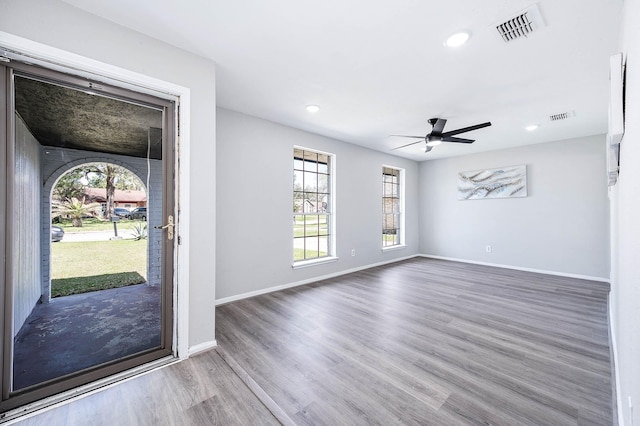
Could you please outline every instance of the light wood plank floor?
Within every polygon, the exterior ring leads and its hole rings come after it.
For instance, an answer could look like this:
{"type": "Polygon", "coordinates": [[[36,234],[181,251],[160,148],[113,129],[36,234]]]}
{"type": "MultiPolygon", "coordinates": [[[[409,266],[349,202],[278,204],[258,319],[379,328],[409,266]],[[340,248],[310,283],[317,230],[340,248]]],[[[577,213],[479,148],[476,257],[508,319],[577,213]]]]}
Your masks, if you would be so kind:
{"type": "Polygon", "coordinates": [[[355,424],[391,424],[612,425],[612,401],[607,319],[608,284],[603,283],[422,258],[417,258],[221,306],[216,310],[217,342],[296,423],[317,425],[355,424]]]}
{"type": "Polygon", "coordinates": [[[280,424],[226,363],[214,349],[194,356],[186,360],[137,377],[99,392],[19,422],[19,426],[115,426],[141,425],[146,426],[175,425],[276,425],[280,424]]]}
{"type": "Polygon", "coordinates": [[[286,424],[289,418],[298,424],[328,425],[403,424],[446,425],[489,424],[500,425],[612,425],[612,403],[607,318],[608,284],[443,261],[417,258],[225,305],[216,309],[217,335],[221,353],[212,350],[21,422],[25,425],[210,425],[277,425],[273,412],[286,424]],[[271,401],[271,413],[254,395],[271,401]]]}

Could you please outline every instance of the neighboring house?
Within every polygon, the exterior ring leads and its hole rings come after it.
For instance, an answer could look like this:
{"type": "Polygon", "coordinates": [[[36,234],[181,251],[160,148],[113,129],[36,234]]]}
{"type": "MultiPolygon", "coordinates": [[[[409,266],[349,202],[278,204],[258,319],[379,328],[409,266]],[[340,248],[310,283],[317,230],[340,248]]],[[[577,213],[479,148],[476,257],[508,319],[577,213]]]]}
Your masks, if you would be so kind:
{"type": "MultiPolygon", "coordinates": [[[[129,210],[132,210],[137,207],[145,207],[147,203],[146,191],[130,190],[118,190],[116,189],[114,193],[114,208],[119,207],[125,208],[129,210]]],[[[102,204],[104,209],[106,205],[106,188],[85,188],[86,202],[98,202],[102,204]]]]}
{"type": "Polygon", "coordinates": [[[327,208],[327,203],[325,202],[309,200],[310,199],[304,199],[303,206],[296,205],[295,212],[303,212],[303,211],[308,213],[313,212],[326,212],[327,208]]]}

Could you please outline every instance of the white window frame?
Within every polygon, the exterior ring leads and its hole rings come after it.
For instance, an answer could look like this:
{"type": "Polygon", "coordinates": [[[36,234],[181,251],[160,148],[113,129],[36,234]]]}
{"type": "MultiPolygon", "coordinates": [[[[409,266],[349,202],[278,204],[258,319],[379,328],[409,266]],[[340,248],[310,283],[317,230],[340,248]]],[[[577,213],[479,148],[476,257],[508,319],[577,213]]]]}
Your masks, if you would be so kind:
{"type": "MultiPolygon", "coordinates": [[[[336,160],[336,155],[332,153],[327,152],[316,149],[293,145],[292,155],[296,149],[312,152],[319,154],[325,155],[329,157],[329,197],[327,218],[328,222],[328,255],[317,258],[301,260],[294,260],[293,245],[291,247],[292,249],[290,259],[292,259],[292,268],[295,269],[318,265],[336,261],[338,260],[336,253],[336,160]]],[[[294,187],[292,180],[291,193],[292,196],[290,205],[293,205],[294,199],[294,187]]],[[[293,243],[295,239],[293,226],[292,228],[291,241],[293,243]]],[[[300,215],[292,212],[292,216],[300,215]]],[[[292,161],[292,171],[294,170],[292,161]]],[[[314,213],[308,213],[311,215],[314,213]]]]}
{"type": "Polygon", "coordinates": [[[381,197],[382,203],[382,221],[381,225],[382,232],[381,237],[382,251],[389,251],[399,249],[406,247],[405,238],[405,169],[400,167],[383,164],[381,169],[382,173],[381,197]],[[398,188],[398,196],[399,200],[398,205],[399,210],[398,215],[398,224],[399,230],[398,241],[396,244],[385,246],[384,243],[384,217],[385,213],[384,202],[385,195],[384,188],[384,170],[387,168],[399,171],[398,188]]]}

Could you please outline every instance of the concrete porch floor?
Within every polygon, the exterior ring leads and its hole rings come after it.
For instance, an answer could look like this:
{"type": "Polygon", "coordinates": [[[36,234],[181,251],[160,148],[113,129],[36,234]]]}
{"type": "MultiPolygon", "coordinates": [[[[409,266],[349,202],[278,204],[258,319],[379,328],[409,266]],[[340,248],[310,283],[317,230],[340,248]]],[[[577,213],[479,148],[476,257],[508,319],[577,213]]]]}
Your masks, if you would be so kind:
{"type": "Polygon", "coordinates": [[[13,380],[15,390],[39,383],[159,346],[161,329],[161,287],[139,284],[131,286],[57,298],[46,304],[37,304],[14,339],[13,380]]]}

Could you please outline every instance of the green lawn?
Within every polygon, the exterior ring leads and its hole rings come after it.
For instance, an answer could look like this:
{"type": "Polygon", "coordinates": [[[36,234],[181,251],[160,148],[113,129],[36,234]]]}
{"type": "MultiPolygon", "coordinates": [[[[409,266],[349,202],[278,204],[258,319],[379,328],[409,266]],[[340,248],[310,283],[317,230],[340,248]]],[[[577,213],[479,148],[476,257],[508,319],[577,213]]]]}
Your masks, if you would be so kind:
{"type": "Polygon", "coordinates": [[[294,237],[326,235],[328,234],[327,216],[317,215],[308,216],[296,215],[294,218],[294,237]],[[306,234],[305,231],[305,221],[306,223],[306,234]]]}
{"type": "MultiPolygon", "coordinates": [[[[294,261],[304,260],[305,258],[305,254],[304,249],[298,248],[294,248],[294,261]]],[[[307,259],[319,258],[318,257],[318,251],[311,250],[307,250],[307,259]]],[[[328,254],[323,252],[319,255],[321,256],[325,256],[328,254]]]]}
{"type": "Polygon", "coordinates": [[[59,279],[52,280],[51,298],[52,298],[115,288],[144,283],[147,280],[137,272],[125,272],[121,273],[115,273],[92,276],[71,278],[59,279]]]}
{"type": "Polygon", "coordinates": [[[51,259],[52,271],[52,297],[118,287],[140,283],[146,281],[147,263],[147,240],[113,240],[111,241],[79,242],[64,242],[52,244],[52,255],[51,259]]]}
{"type": "MultiPolygon", "coordinates": [[[[320,252],[313,250],[308,250],[306,251],[307,259],[310,259],[321,258],[328,255],[328,253],[324,251],[320,252]]],[[[305,253],[304,249],[300,248],[294,248],[294,261],[306,260],[305,259],[305,253]]]]}
{"type": "Polygon", "coordinates": [[[387,243],[397,244],[399,242],[395,239],[397,238],[395,234],[383,234],[383,240],[386,244],[387,243]]]}
{"type": "MultiPolygon", "coordinates": [[[[314,215],[294,215],[294,238],[305,237],[318,237],[321,239],[328,239],[328,226],[327,221],[328,219],[326,215],[314,215]]],[[[327,256],[325,251],[320,252],[313,250],[306,250],[306,259],[312,259],[327,256]]],[[[294,247],[294,261],[305,260],[305,253],[304,249],[294,247]]]]}
{"type": "MultiPolygon", "coordinates": [[[[96,231],[113,231],[113,224],[111,221],[96,219],[98,218],[88,218],[82,220],[83,226],[81,227],[73,227],[71,220],[64,219],[59,223],[54,223],[51,225],[62,227],[66,233],[76,233],[96,231]]],[[[130,229],[132,225],[140,221],[124,219],[126,218],[121,218],[117,225],[119,230],[130,229]]]]}

